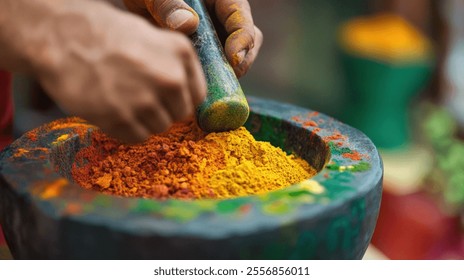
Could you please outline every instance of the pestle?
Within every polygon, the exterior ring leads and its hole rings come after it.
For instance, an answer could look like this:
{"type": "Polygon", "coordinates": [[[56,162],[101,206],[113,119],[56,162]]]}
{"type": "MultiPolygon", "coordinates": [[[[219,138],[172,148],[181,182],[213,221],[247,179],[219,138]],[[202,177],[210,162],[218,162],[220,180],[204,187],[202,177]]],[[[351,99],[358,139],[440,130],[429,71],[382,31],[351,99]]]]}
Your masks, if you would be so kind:
{"type": "Polygon", "coordinates": [[[197,109],[197,120],[201,129],[208,132],[217,132],[237,129],[245,123],[249,114],[249,108],[248,104],[238,80],[231,66],[227,60],[225,54],[207,10],[202,0],[186,0],[185,2],[196,11],[199,17],[199,26],[196,32],[190,37],[199,57],[207,82],[207,96],[205,100],[197,109]]]}

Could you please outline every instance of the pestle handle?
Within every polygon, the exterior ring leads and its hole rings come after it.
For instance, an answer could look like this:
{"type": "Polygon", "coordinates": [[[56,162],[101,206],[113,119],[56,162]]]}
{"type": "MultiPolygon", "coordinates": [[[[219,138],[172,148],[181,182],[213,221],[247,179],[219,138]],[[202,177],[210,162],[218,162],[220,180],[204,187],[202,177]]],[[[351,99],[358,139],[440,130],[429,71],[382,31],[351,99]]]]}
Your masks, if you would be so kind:
{"type": "Polygon", "coordinates": [[[243,91],[235,74],[224,53],[223,47],[220,42],[207,10],[202,0],[185,0],[186,3],[196,11],[199,17],[199,26],[196,32],[190,37],[200,59],[207,83],[208,90],[206,100],[197,108],[197,120],[201,129],[208,132],[217,132],[237,129],[245,123],[249,114],[249,107],[243,91]]]}

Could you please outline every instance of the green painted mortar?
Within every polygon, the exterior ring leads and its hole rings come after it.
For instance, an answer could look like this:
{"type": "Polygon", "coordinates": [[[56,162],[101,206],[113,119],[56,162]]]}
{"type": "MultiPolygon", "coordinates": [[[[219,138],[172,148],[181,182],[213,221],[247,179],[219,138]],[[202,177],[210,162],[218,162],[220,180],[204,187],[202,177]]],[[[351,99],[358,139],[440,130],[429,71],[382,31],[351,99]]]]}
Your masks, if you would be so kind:
{"type": "Polygon", "coordinates": [[[256,139],[268,141],[309,161],[319,172],[315,177],[284,189],[264,194],[224,200],[205,199],[186,201],[172,199],[163,201],[135,198],[123,198],[86,190],[72,182],[70,170],[77,152],[90,144],[90,136],[94,128],[85,123],[76,121],[68,128],[44,126],[24,135],[4,150],[0,156],[0,219],[13,256],[18,259],[311,259],[360,259],[364,255],[374,230],[379,209],[383,171],[381,159],[373,143],[361,132],[325,115],[298,107],[256,98],[247,98],[252,111],[246,125],[256,139]],[[71,136],[65,141],[55,141],[65,133],[71,136]]]}

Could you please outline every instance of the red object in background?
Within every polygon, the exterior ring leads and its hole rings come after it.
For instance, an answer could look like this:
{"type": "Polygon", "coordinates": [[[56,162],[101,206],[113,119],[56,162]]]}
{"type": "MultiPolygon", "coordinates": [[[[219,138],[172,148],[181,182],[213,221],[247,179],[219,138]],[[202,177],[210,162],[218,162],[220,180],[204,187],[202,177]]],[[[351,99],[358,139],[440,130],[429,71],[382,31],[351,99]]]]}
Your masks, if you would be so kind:
{"type": "MultiPolygon", "coordinates": [[[[407,195],[395,195],[384,191],[377,225],[372,240],[373,245],[386,255],[389,259],[412,260],[435,259],[446,258],[447,252],[459,252],[461,249],[461,238],[459,230],[459,218],[448,216],[442,212],[435,201],[426,194],[421,192],[407,195]]],[[[460,258],[459,253],[455,253],[453,258],[460,258]]]]}
{"type": "Polygon", "coordinates": [[[13,106],[11,90],[11,75],[8,73],[0,70],[0,150],[1,150],[12,141],[12,134],[13,112],[13,106]]]}
{"type": "Polygon", "coordinates": [[[3,234],[1,227],[0,228],[0,249],[1,247],[6,245],[6,241],[3,234]]]}
{"type": "MultiPolygon", "coordinates": [[[[0,151],[12,141],[12,134],[13,112],[13,106],[11,88],[12,83],[10,74],[4,71],[0,70],[0,151]]],[[[1,226],[0,227],[0,247],[5,246],[6,244],[2,231],[1,226]]]]}
{"type": "Polygon", "coordinates": [[[428,258],[428,259],[447,260],[464,260],[464,233],[463,235],[462,233],[460,237],[456,237],[456,240],[448,244],[444,244],[444,246],[435,248],[430,254],[428,258]]]}

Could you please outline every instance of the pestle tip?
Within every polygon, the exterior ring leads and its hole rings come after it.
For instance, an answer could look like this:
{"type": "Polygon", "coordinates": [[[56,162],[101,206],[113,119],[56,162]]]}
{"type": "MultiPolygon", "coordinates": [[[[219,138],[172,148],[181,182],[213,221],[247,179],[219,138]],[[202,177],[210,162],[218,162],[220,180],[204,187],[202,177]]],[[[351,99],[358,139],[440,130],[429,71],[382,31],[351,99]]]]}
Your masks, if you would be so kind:
{"type": "Polygon", "coordinates": [[[224,98],[216,101],[213,103],[206,103],[198,109],[198,123],[201,129],[207,132],[218,132],[234,130],[244,125],[249,115],[249,107],[245,98],[230,100],[224,98]]]}

